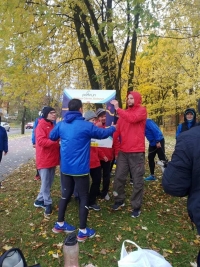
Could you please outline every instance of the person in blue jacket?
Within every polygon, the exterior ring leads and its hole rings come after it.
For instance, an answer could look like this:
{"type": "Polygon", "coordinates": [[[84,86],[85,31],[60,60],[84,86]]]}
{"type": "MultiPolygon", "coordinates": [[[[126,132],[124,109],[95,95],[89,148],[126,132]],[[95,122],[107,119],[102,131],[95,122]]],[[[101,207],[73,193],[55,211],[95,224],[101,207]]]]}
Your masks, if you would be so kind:
{"type": "Polygon", "coordinates": [[[167,161],[167,159],[165,155],[165,142],[164,137],[162,132],[158,126],[153,120],[149,119],[147,119],[146,122],[145,132],[145,136],[147,139],[149,143],[148,156],[148,160],[150,172],[150,176],[149,176],[143,180],[148,181],[152,181],[156,180],[156,178],[154,174],[155,166],[155,156],[158,155],[159,160],[163,161],[167,161]]]}
{"type": "Polygon", "coordinates": [[[4,154],[5,156],[8,152],[8,138],[7,133],[4,127],[0,126],[0,161],[1,163],[3,152],[4,154]]]}
{"type": "MultiPolygon", "coordinates": [[[[169,161],[167,166],[164,171],[162,180],[162,184],[165,192],[173,196],[180,197],[187,197],[187,208],[189,216],[191,220],[195,225],[197,229],[198,235],[200,235],[200,141],[200,126],[196,126],[189,130],[184,132],[179,136],[178,136],[174,152],[173,153],[171,161],[169,161]]],[[[200,251],[197,258],[197,266],[200,267],[200,251]]]]}
{"type": "Polygon", "coordinates": [[[90,148],[91,138],[100,139],[104,139],[112,135],[116,129],[114,126],[104,129],[96,126],[90,122],[86,121],[82,115],[83,110],[81,100],[77,99],[73,99],[69,101],[68,108],[70,109],[66,113],[63,120],[57,123],[55,127],[50,133],[50,139],[54,141],[60,139],[60,150],[61,162],[60,166],[61,172],[61,196],[59,204],[58,219],[52,230],[55,233],[65,232],[69,233],[75,231],[76,228],[65,221],[65,213],[66,209],[74,190],[75,185],[77,194],[78,192],[79,202],[79,217],[80,225],[77,237],[77,241],[81,242],[95,235],[95,230],[87,227],[87,219],[89,207],[89,184],[90,162],[90,148]]]}
{"type": "Polygon", "coordinates": [[[176,139],[180,134],[181,133],[188,130],[193,127],[197,125],[196,120],[196,113],[195,109],[191,108],[189,108],[185,110],[184,115],[184,122],[178,125],[178,127],[176,133],[176,139]]]}

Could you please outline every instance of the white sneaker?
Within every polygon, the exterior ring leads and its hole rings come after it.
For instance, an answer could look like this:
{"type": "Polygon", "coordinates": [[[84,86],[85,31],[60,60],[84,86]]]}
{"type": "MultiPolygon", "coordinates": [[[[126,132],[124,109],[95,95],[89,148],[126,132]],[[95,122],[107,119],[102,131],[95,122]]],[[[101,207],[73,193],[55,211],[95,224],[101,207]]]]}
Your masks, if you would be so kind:
{"type": "Polygon", "coordinates": [[[108,193],[107,193],[104,199],[108,201],[109,199],[110,201],[110,197],[108,193]]]}

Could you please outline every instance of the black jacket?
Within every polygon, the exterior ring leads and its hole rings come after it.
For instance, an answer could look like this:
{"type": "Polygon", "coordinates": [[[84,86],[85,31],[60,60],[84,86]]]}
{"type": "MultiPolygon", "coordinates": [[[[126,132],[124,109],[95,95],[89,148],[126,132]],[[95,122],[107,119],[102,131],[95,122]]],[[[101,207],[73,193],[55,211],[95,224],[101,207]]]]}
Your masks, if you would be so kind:
{"type": "Polygon", "coordinates": [[[188,213],[191,219],[195,224],[197,228],[198,234],[200,234],[200,126],[196,126],[188,131],[182,133],[177,139],[175,150],[172,156],[172,160],[168,163],[167,167],[164,172],[162,181],[163,187],[165,192],[173,196],[183,197],[188,195],[187,209],[188,207],[188,213]]]}

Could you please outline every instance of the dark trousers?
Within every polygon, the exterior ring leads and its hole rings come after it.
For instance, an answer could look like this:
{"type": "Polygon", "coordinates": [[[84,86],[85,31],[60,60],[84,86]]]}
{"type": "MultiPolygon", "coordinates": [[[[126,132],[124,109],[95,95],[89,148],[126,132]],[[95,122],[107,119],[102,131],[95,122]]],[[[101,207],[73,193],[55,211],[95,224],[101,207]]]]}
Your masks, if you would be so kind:
{"type": "Polygon", "coordinates": [[[96,199],[99,194],[100,189],[101,177],[101,166],[100,166],[96,168],[91,168],[90,171],[90,175],[92,179],[92,183],[90,188],[89,201],[89,205],[92,205],[96,203],[96,199]]]}
{"type": "Polygon", "coordinates": [[[149,167],[151,175],[154,175],[155,166],[155,162],[154,160],[156,155],[158,155],[159,160],[164,160],[164,161],[166,160],[165,151],[165,141],[163,138],[161,141],[160,139],[161,148],[157,148],[156,146],[150,146],[149,144],[148,155],[148,159],[149,167]]]}
{"type": "Polygon", "coordinates": [[[1,163],[3,151],[0,151],[0,161],[1,163]]]}
{"type": "Polygon", "coordinates": [[[200,267],[200,250],[197,257],[197,267],[200,267]]]}
{"type": "Polygon", "coordinates": [[[134,210],[135,209],[141,208],[143,196],[143,192],[144,182],[143,176],[145,172],[145,154],[143,153],[136,153],[132,152],[128,153],[120,151],[118,155],[116,168],[116,172],[114,180],[113,189],[116,194],[115,198],[115,202],[124,202],[125,198],[125,186],[127,178],[128,172],[130,171],[132,175],[133,183],[133,191],[131,197],[131,204],[134,210]]]}
{"type": "Polygon", "coordinates": [[[89,193],[89,175],[80,176],[76,176],[66,175],[62,173],[61,174],[61,183],[62,195],[59,204],[58,218],[58,222],[63,222],[65,219],[65,212],[67,208],[67,206],[73,193],[75,185],[76,185],[76,192],[78,193],[79,201],[79,213],[80,229],[85,229],[87,224],[88,209],[89,193]]]}
{"type": "Polygon", "coordinates": [[[110,174],[115,163],[115,158],[111,161],[110,166],[110,174]]]}
{"type": "Polygon", "coordinates": [[[104,198],[107,194],[109,189],[110,181],[110,165],[111,161],[106,161],[108,162],[102,161],[100,161],[102,170],[103,170],[103,187],[101,191],[101,197],[104,198]]]}

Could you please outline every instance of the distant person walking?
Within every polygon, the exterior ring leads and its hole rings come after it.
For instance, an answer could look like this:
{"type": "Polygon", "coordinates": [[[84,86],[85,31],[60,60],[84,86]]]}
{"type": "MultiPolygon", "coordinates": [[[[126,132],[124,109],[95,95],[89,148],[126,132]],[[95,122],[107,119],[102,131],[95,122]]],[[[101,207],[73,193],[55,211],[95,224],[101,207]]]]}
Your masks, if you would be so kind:
{"type": "Polygon", "coordinates": [[[45,216],[49,216],[52,212],[52,201],[51,197],[50,192],[53,182],[55,174],[55,169],[58,164],[59,166],[60,158],[59,156],[60,152],[59,145],[59,141],[53,141],[49,139],[49,135],[50,131],[54,128],[54,123],[53,123],[56,119],[56,112],[54,108],[50,107],[45,107],[43,111],[43,118],[40,119],[36,128],[35,137],[36,135],[36,166],[39,172],[41,179],[41,184],[40,191],[34,203],[34,207],[40,207],[45,209],[45,216]]]}
{"type": "Polygon", "coordinates": [[[4,154],[5,156],[8,152],[8,138],[7,133],[4,127],[0,126],[0,161],[1,163],[3,152],[4,154]]]}
{"type": "Polygon", "coordinates": [[[153,120],[149,119],[147,119],[146,122],[145,131],[145,135],[147,139],[149,142],[148,157],[148,161],[150,172],[150,176],[149,176],[143,180],[148,181],[152,181],[156,180],[156,178],[154,174],[155,166],[155,158],[157,154],[160,161],[167,161],[167,159],[165,155],[165,140],[162,132],[158,126],[153,120]]]}
{"type": "Polygon", "coordinates": [[[95,235],[95,230],[87,227],[87,221],[89,206],[89,183],[90,161],[90,148],[91,138],[104,139],[112,135],[115,130],[115,126],[105,129],[99,128],[92,123],[85,120],[82,115],[83,110],[81,100],[77,99],[70,100],[68,105],[69,111],[67,111],[62,121],[58,122],[55,128],[50,132],[50,140],[61,140],[61,185],[62,195],[59,203],[58,220],[55,224],[52,230],[54,233],[67,232],[73,232],[76,228],[65,221],[65,213],[75,187],[79,200],[79,220],[80,224],[77,238],[79,242],[81,242],[95,235]]]}
{"type": "Polygon", "coordinates": [[[196,113],[195,109],[191,108],[189,108],[185,110],[184,115],[184,122],[178,125],[177,131],[176,134],[176,138],[183,132],[188,130],[193,127],[197,125],[196,120],[196,113]]]}

